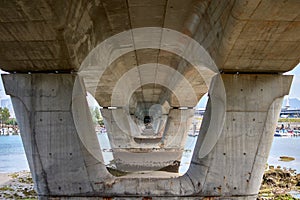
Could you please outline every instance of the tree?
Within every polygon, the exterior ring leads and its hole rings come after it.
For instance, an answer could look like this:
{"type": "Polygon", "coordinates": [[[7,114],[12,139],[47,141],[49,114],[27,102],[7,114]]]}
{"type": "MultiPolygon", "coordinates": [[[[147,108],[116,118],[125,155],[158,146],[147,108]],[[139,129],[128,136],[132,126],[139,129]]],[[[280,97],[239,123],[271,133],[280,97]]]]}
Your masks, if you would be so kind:
{"type": "Polygon", "coordinates": [[[96,117],[97,121],[99,121],[101,117],[100,114],[99,110],[96,106],[94,109],[95,119],[96,117]]]}
{"type": "Polygon", "coordinates": [[[8,122],[10,115],[9,109],[5,107],[5,108],[0,107],[0,116],[1,124],[6,124],[8,122]]]}
{"type": "Polygon", "coordinates": [[[99,110],[99,107],[95,107],[94,110],[91,106],[90,108],[90,110],[92,117],[93,123],[99,125],[104,125],[102,117],[99,110]]]}
{"type": "Polygon", "coordinates": [[[100,125],[104,125],[102,116],[101,115],[99,109],[99,107],[95,107],[94,109],[94,113],[96,120],[96,122],[100,125]]]}
{"type": "Polygon", "coordinates": [[[17,125],[17,122],[15,118],[10,118],[7,122],[8,125],[17,125]]]}

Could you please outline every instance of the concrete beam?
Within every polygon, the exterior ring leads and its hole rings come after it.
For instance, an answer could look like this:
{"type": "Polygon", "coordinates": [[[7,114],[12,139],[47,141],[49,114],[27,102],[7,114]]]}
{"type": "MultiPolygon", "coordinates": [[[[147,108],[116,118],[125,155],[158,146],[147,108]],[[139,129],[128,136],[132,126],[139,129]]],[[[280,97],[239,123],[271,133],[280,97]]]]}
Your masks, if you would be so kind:
{"type": "MultiPolygon", "coordinates": [[[[82,1],[62,2],[58,0],[41,0],[38,4],[34,2],[12,0],[0,2],[0,43],[1,47],[0,54],[0,65],[3,70],[21,72],[77,71],[89,52],[102,42],[116,34],[139,27],[158,27],[167,28],[178,31],[193,38],[207,50],[218,66],[222,71],[265,72],[283,72],[291,70],[299,63],[300,42],[299,37],[300,23],[299,11],[300,2],[294,0],[284,1],[254,0],[250,1],[242,0],[237,1],[231,0],[222,1],[200,0],[187,0],[183,2],[179,0],[168,1],[164,0],[154,1],[144,0],[127,2],[122,0],[100,2],[90,0],[82,1]]],[[[139,58],[134,58],[135,62],[142,60],[148,60],[152,55],[147,54],[139,58]]]]}

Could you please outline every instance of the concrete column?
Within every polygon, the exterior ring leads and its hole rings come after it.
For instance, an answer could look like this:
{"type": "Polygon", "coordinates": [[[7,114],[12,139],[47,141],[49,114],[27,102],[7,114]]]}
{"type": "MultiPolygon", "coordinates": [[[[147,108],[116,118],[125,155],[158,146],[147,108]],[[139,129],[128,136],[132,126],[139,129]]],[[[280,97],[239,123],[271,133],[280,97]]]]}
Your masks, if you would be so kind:
{"type": "Polygon", "coordinates": [[[40,197],[69,195],[73,196],[84,193],[93,193],[96,187],[89,183],[96,182],[110,176],[107,172],[105,167],[97,138],[95,133],[86,99],[86,93],[80,81],[75,81],[76,76],[69,74],[10,74],[8,75],[2,75],[6,91],[11,96],[18,123],[20,127],[22,139],[36,189],[40,197]]]}
{"type": "Polygon", "coordinates": [[[213,125],[218,122],[211,121],[211,111],[215,105],[210,101],[207,108],[195,149],[191,165],[187,175],[195,185],[197,185],[202,195],[207,196],[239,196],[244,197],[253,195],[253,200],[258,192],[265,167],[271,146],[276,125],[280,111],[283,97],[289,93],[292,76],[253,74],[226,74],[222,76],[226,93],[225,104],[226,114],[224,127],[219,138],[208,154],[204,154],[200,151],[205,144],[207,138],[214,137],[213,133],[207,132],[209,126],[213,125]]]}
{"type": "Polygon", "coordinates": [[[194,110],[192,109],[181,110],[177,109],[171,109],[168,116],[168,119],[164,135],[163,136],[163,144],[165,148],[180,148],[182,152],[183,151],[188,131],[192,123],[192,119],[194,115],[194,110]]]}
{"type": "Polygon", "coordinates": [[[108,136],[113,150],[114,161],[119,170],[128,171],[157,170],[167,167],[173,172],[178,170],[180,160],[183,152],[187,134],[193,115],[193,109],[185,110],[171,109],[168,116],[166,127],[162,136],[143,136],[132,119],[130,121],[130,116],[124,110],[120,109],[113,110],[103,109],[101,112],[104,118],[108,132],[108,136]]]}

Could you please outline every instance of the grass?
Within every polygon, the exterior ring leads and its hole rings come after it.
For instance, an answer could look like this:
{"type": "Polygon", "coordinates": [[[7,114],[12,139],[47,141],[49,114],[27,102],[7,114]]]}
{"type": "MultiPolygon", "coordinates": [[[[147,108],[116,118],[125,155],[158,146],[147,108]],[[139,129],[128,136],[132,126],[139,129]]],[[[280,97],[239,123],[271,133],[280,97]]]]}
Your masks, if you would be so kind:
{"type": "Polygon", "coordinates": [[[18,173],[13,173],[9,175],[14,179],[15,179],[19,176],[18,173]]]}
{"type": "Polygon", "coordinates": [[[300,122],[300,118],[281,118],[277,121],[280,122],[300,122]]]}
{"type": "Polygon", "coordinates": [[[279,195],[274,198],[276,200],[296,200],[296,198],[293,198],[291,195],[287,194],[281,194],[283,195],[279,195]]]}
{"type": "Polygon", "coordinates": [[[0,190],[1,191],[14,191],[14,189],[8,186],[3,186],[5,187],[1,187],[0,190]]]}

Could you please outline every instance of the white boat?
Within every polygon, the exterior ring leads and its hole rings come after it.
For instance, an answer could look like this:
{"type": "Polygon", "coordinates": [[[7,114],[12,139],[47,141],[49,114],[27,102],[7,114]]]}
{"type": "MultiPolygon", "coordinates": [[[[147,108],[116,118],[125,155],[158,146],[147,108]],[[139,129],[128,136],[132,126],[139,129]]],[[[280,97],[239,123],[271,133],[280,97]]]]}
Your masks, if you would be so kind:
{"type": "Polygon", "coordinates": [[[283,130],[277,130],[274,135],[276,137],[289,137],[293,135],[289,133],[287,133],[289,132],[285,129],[281,129],[283,130]]]}

